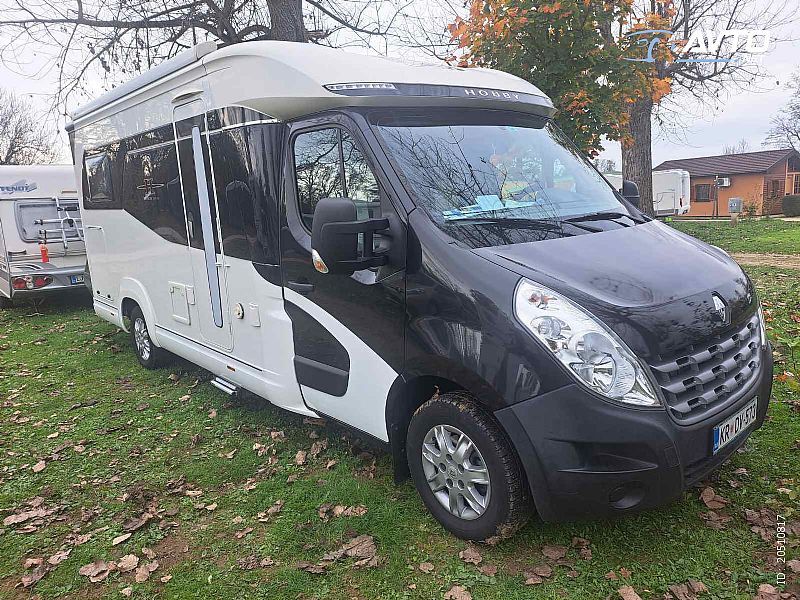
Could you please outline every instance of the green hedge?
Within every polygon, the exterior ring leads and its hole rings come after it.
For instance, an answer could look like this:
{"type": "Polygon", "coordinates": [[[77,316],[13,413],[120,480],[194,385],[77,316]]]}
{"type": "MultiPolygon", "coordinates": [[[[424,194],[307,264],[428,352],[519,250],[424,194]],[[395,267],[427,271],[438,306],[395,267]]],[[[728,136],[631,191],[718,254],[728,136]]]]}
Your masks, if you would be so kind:
{"type": "Polygon", "coordinates": [[[782,205],[782,213],[786,216],[800,216],[800,195],[788,195],[783,198],[782,205]]]}

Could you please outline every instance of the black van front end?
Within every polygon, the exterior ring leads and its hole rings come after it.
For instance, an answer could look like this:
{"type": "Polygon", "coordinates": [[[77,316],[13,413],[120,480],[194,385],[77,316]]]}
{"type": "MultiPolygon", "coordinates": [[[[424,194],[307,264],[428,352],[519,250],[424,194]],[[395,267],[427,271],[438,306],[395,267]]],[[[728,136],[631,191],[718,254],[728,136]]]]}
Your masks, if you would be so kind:
{"type": "MultiPolygon", "coordinates": [[[[394,171],[416,207],[407,217],[405,380],[431,376],[445,392],[461,389],[498,422],[516,454],[538,514],[546,521],[620,515],[668,503],[724,462],[764,420],[771,392],[773,363],[758,301],[750,279],[726,253],[649,218],[619,196],[545,118],[503,111],[373,112],[367,116],[394,171]]],[[[412,475],[430,510],[455,534],[481,540],[485,530],[452,519],[426,492],[426,480],[441,503],[461,493],[458,464],[425,455],[444,456],[447,440],[422,444],[423,470],[414,467],[422,434],[413,423],[424,406],[411,418],[406,450],[412,475]]],[[[441,410],[424,422],[425,429],[448,413],[441,410]]],[[[469,433],[460,425],[452,429],[454,441],[469,433]]],[[[405,432],[389,415],[390,429],[405,432]]]]}
{"type": "Polygon", "coordinates": [[[719,466],[742,445],[751,432],[763,424],[772,387],[772,366],[771,349],[761,350],[762,360],[758,375],[743,392],[740,399],[730,404],[711,418],[688,426],[679,425],[669,415],[667,410],[647,411],[631,409],[604,402],[576,383],[500,410],[494,413],[511,439],[525,469],[538,514],[545,521],[573,520],[579,518],[613,516],[655,507],[677,499],[686,488],[698,482],[719,466]],[[757,398],[757,417],[754,423],[725,448],[713,455],[713,429],[741,410],[757,398]]]}

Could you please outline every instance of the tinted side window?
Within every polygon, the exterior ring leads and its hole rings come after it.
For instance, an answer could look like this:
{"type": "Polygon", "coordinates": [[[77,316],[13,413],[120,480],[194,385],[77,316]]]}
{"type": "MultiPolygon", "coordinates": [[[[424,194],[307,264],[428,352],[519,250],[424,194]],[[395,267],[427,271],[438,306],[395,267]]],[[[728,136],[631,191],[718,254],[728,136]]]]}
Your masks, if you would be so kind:
{"type": "Polygon", "coordinates": [[[87,209],[99,209],[120,208],[119,203],[115,200],[112,183],[111,170],[111,159],[108,153],[105,152],[85,158],[85,167],[88,184],[88,194],[84,199],[84,204],[87,209]]]}
{"type": "Polygon", "coordinates": [[[265,189],[264,177],[257,177],[256,171],[263,171],[269,168],[268,159],[261,150],[262,132],[260,128],[241,128],[211,133],[210,143],[224,253],[229,256],[262,263],[277,263],[277,238],[273,231],[277,218],[277,205],[266,198],[269,190],[265,189]]]}
{"type": "Polygon", "coordinates": [[[133,216],[166,240],[185,245],[187,244],[186,228],[176,152],[174,144],[166,144],[158,147],[139,151],[130,151],[126,154],[123,175],[123,208],[133,216]]]}
{"type": "Polygon", "coordinates": [[[350,136],[343,131],[341,139],[345,178],[345,195],[354,200],[357,208],[357,218],[360,220],[379,217],[381,213],[380,206],[380,190],[376,179],[364,156],[350,136]]]}
{"type": "Polygon", "coordinates": [[[319,200],[326,197],[344,197],[344,190],[341,165],[338,128],[328,128],[302,133],[296,137],[294,144],[294,153],[298,200],[303,221],[310,230],[315,207],[319,200]]]}

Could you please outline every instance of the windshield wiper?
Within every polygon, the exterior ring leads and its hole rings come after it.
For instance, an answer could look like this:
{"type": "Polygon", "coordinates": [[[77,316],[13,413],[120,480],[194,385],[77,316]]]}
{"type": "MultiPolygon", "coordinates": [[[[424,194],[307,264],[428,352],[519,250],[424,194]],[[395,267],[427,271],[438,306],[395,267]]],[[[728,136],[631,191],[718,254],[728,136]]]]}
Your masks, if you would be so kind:
{"type": "Polygon", "coordinates": [[[543,219],[509,218],[475,217],[466,217],[447,221],[448,224],[456,224],[460,223],[473,224],[495,224],[512,228],[526,228],[557,231],[562,231],[564,222],[576,228],[589,232],[601,232],[601,228],[581,224],[567,220],[558,220],[554,221],[543,219]]]}
{"type": "Polygon", "coordinates": [[[606,211],[604,212],[590,213],[590,214],[567,218],[563,220],[570,223],[601,220],[607,220],[615,222],[628,228],[630,225],[615,220],[623,217],[627,218],[637,224],[641,224],[647,222],[645,219],[636,217],[627,213],[610,211],[606,211]]]}

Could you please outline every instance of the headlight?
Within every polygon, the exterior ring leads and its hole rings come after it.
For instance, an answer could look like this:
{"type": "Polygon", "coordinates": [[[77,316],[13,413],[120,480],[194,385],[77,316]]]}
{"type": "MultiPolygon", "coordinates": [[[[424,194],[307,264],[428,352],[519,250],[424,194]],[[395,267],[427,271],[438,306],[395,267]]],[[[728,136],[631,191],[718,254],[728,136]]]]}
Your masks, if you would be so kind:
{"type": "Polygon", "coordinates": [[[570,372],[583,385],[615,401],[640,406],[658,406],[660,403],[638,359],[617,335],[597,319],[562,295],[536,283],[523,279],[517,286],[514,303],[516,316],[532,333],[570,372]]]}
{"type": "Polygon", "coordinates": [[[767,343],[767,336],[766,331],[765,320],[763,310],[759,300],[758,307],[758,319],[760,342],[762,348],[766,347],[767,343]]]}

